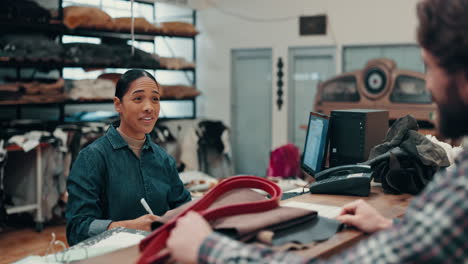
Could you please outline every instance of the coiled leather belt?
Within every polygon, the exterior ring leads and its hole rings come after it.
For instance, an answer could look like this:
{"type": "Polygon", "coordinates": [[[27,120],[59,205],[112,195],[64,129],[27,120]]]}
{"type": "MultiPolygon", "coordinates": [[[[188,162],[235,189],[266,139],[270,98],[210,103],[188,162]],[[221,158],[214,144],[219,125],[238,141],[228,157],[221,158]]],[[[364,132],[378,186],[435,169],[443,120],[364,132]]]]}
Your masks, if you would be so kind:
{"type": "Polygon", "coordinates": [[[137,263],[141,264],[160,263],[168,259],[170,253],[160,253],[166,246],[166,242],[178,219],[190,211],[196,211],[208,221],[223,217],[249,213],[261,212],[273,209],[279,206],[279,202],[282,194],[281,188],[276,184],[266,179],[255,176],[235,176],[227,179],[221,182],[192,205],[186,209],[179,215],[159,228],[146,238],[141,241],[139,245],[140,251],[144,251],[137,263]],[[272,198],[260,201],[245,203],[233,204],[213,209],[209,209],[210,205],[214,203],[220,196],[227,192],[239,188],[253,188],[262,190],[268,193],[272,198]]]}

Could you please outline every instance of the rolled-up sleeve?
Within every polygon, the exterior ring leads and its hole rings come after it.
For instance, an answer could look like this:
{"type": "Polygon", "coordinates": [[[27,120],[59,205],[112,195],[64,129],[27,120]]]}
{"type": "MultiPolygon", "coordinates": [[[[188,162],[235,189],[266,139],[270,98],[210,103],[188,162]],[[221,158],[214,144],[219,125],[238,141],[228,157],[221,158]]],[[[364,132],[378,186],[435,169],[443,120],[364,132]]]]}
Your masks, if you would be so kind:
{"type": "Polygon", "coordinates": [[[94,236],[99,234],[105,231],[109,226],[112,222],[112,220],[110,220],[96,219],[92,221],[89,227],[89,231],[88,232],[89,236],[94,236]]]}
{"type": "Polygon", "coordinates": [[[66,213],[67,225],[66,230],[68,243],[72,245],[76,244],[83,240],[106,230],[111,220],[104,219],[103,204],[102,200],[105,181],[103,173],[104,167],[102,163],[100,164],[98,157],[91,149],[83,149],[80,153],[74,163],[67,182],[67,190],[69,195],[68,200],[66,213]]]}

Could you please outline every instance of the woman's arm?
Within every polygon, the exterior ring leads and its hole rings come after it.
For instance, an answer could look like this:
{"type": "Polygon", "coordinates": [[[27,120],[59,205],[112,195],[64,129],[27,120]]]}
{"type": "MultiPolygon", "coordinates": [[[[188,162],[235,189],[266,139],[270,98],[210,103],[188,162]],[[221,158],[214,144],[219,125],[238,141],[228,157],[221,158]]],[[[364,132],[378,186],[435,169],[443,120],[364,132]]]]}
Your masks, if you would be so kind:
{"type": "Polygon", "coordinates": [[[104,232],[112,221],[104,218],[103,208],[105,202],[102,200],[105,182],[103,174],[105,172],[104,165],[101,159],[94,153],[92,148],[87,148],[80,152],[74,163],[67,181],[67,190],[69,195],[66,212],[67,226],[67,239],[69,244],[73,245],[89,237],[104,232]]]}
{"type": "Polygon", "coordinates": [[[151,231],[151,224],[156,221],[160,221],[160,217],[155,215],[150,214],[146,214],[138,218],[131,220],[120,221],[112,222],[108,227],[109,230],[118,227],[123,227],[127,228],[140,230],[151,231]]]}

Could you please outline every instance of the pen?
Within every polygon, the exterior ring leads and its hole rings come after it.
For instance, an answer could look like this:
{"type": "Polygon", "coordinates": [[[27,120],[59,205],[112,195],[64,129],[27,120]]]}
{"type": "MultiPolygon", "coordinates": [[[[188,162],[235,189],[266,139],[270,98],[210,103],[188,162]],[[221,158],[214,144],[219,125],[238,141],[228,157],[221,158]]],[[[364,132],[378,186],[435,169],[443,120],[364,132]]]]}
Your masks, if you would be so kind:
{"type": "Polygon", "coordinates": [[[149,214],[154,215],[154,214],[144,198],[141,198],[140,203],[141,201],[141,203],[145,209],[149,214]]]}

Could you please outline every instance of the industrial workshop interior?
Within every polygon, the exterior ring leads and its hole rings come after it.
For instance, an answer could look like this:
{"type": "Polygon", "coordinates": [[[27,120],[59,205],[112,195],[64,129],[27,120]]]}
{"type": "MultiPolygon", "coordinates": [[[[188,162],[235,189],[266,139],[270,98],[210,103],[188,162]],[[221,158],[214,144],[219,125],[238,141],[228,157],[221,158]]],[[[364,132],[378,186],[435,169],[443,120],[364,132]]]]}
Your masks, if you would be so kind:
{"type": "Polygon", "coordinates": [[[304,263],[317,260],[344,263],[466,263],[468,259],[468,154],[465,150],[468,119],[468,37],[463,33],[468,25],[468,0],[236,0],[1,0],[0,13],[0,263],[304,263]]]}

